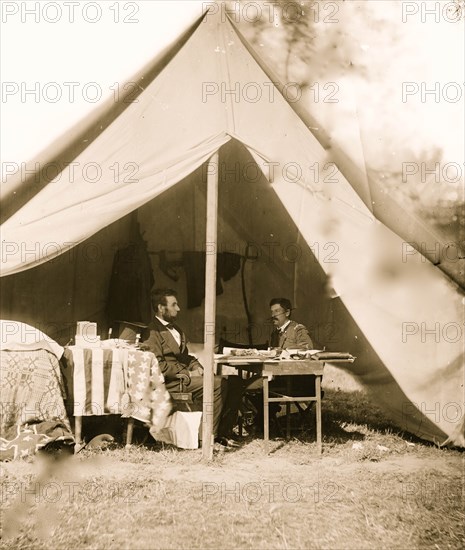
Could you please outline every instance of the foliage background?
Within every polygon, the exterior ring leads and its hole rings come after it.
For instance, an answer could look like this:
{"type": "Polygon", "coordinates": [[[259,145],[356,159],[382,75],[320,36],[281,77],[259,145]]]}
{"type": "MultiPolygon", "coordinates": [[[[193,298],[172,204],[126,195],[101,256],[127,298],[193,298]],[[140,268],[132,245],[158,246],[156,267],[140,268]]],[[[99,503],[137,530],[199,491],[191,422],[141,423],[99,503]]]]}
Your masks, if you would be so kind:
{"type": "Polygon", "coordinates": [[[239,11],[237,2],[229,2],[230,15],[243,14],[235,20],[241,31],[284,82],[298,82],[306,99],[309,111],[349,156],[394,197],[433,228],[447,241],[453,242],[465,252],[464,127],[464,23],[463,0],[440,4],[436,15],[433,1],[418,2],[420,9],[416,15],[408,15],[414,8],[396,0],[279,1],[254,3],[243,0],[239,11]],[[403,83],[419,86],[417,94],[402,98],[403,83]],[[421,97],[421,90],[433,90],[436,82],[440,85],[440,97],[430,94],[421,97]],[[451,91],[462,88],[462,97],[456,102],[451,91]],[[452,83],[449,96],[442,93],[447,83],[452,83]],[[417,173],[406,176],[404,163],[417,173]],[[261,10],[254,10],[251,4],[260,4],[261,10]]]}

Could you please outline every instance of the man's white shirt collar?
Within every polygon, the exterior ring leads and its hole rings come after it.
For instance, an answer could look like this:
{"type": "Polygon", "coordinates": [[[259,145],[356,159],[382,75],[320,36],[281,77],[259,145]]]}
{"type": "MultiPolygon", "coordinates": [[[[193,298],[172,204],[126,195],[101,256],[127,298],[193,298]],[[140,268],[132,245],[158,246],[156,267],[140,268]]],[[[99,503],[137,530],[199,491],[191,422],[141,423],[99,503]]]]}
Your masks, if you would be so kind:
{"type": "Polygon", "coordinates": [[[157,316],[156,317],[163,325],[167,327],[167,331],[168,329],[179,346],[181,345],[181,335],[177,329],[173,327],[171,328],[166,325],[173,324],[168,322],[162,318],[161,318],[157,316]]]}
{"type": "Polygon", "coordinates": [[[169,324],[173,324],[168,322],[167,321],[162,318],[161,318],[158,316],[155,317],[164,325],[167,326],[169,324]]]}
{"type": "Polygon", "coordinates": [[[278,329],[282,334],[290,323],[291,321],[291,320],[288,320],[285,324],[278,328],[278,329]]]}

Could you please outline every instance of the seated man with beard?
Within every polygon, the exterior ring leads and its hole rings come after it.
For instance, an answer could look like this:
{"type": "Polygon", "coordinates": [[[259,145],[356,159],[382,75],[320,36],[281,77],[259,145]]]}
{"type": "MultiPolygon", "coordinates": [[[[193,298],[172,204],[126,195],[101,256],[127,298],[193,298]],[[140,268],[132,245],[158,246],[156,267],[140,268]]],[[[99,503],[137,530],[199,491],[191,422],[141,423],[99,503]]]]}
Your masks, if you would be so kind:
{"type": "MultiPolygon", "coordinates": [[[[180,309],[177,299],[177,292],[171,289],[157,289],[152,292],[151,298],[153,310],[155,314],[144,335],[142,347],[152,352],[157,358],[161,370],[165,379],[166,388],[171,392],[178,392],[179,380],[175,375],[182,374],[187,375],[187,381],[184,387],[186,392],[192,393],[193,400],[198,409],[202,411],[203,395],[203,367],[195,357],[189,354],[185,332],[175,322],[180,309]]],[[[229,447],[234,447],[238,446],[232,438],[233,434],[232,430],[237,418],[237,412],[241,401],[242,393],[241,381],[234,377],[225,378],[221,376],[214,376],[213,414],[213,431],[216,442],[229,447]]]]}

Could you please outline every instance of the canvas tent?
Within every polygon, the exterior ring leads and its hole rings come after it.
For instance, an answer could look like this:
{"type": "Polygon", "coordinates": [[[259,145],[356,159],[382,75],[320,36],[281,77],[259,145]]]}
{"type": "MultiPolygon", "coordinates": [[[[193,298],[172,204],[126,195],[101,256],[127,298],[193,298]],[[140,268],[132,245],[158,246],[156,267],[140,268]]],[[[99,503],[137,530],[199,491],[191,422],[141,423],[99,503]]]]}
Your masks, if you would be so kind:
{"type": "MultiPolygon", "coordinates": [[[[457,285],[457,266],[435,266],[418,253],[412,255],[402,239],[421,240],[427,229],[400,209],[396,212],[388,198],[379,197],[381,223],[376,217],[370,182],[326,142],[325,148],[307,126],[305,115],[272,75],[242,39],[232,22],[208,12],[137,78],[140,93],[115,105],[105,105],[72,131],[50,154],[44,154],[40,173],[27,181],[13,180],[5,189],[5,217],[2,227],[2,316],[33,324],[56,339],[67,340],[61,329],[83,319],[97,321],[104,327],[108,284],[115,250],[131,239],[130,229],[136,217],[151,250],[205,251],[206,174],[217,171],[219,216],[217,249],[244,254],[247,243],[255,248],[255,259],[247,264],[246,283],[256,340],[267,335],[267,301],[274,295],[289,295],[295,302],[297,318],[308,325],[317,343],[330,349],[349,351],[358,358],[351,369],[400,427],[431,441],[464,445],[463,293],[457,285]],[[341,158],[341,171],[327,164],[341,158]],[[206,164],[218,150],[219,162],[206,164]],[[401,224],[400,236],[389,228],[401,224]],[[90,178],[84,167],[97,170],[90,178]]],[[[217,300],[217,333],[243,334],[244,318],[238,276],[224,283],[224,293],[217,300]]],[[[186,312],[182,322],[193,341],[202,341],[203,323],[202,307],[186,312]]],[[[156,286],[174,283],[164,279],[153,256],[156,286]]]]}

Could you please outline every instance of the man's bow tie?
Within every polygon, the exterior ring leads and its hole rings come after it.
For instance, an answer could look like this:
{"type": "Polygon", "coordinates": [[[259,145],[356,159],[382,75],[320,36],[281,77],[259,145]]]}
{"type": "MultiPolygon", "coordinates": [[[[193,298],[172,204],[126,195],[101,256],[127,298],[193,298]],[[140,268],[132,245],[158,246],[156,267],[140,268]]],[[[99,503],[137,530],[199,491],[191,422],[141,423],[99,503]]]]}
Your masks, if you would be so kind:
{"type": "Polygon", "coordinates": [[[173,324],[171,323],[169,323],[164,326],[168,329],[173,329],[175,328],[173,324]]]}

